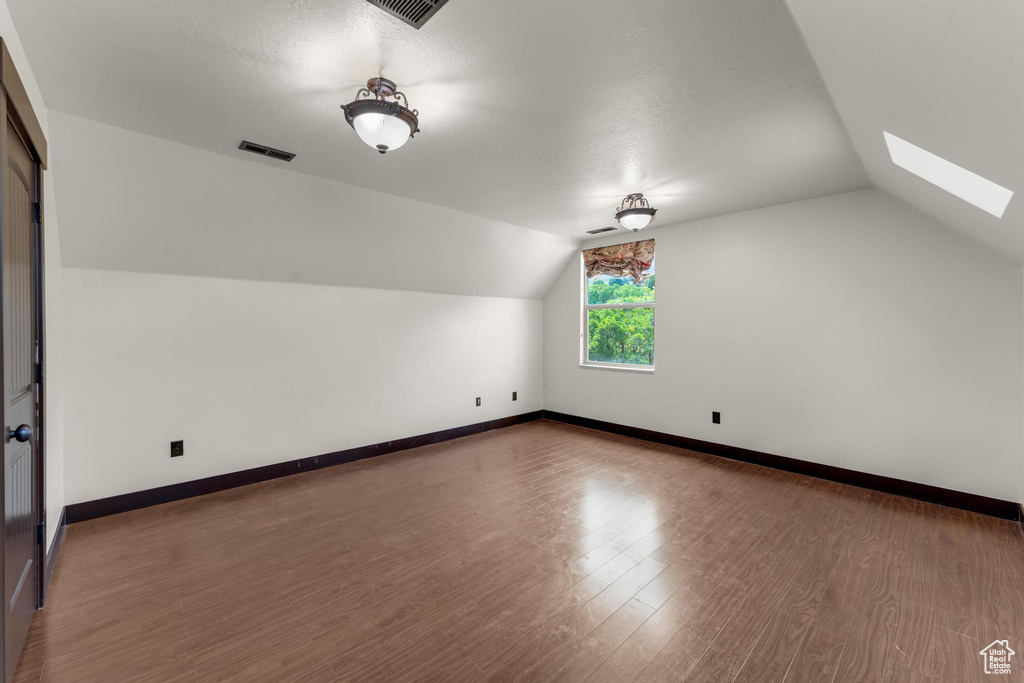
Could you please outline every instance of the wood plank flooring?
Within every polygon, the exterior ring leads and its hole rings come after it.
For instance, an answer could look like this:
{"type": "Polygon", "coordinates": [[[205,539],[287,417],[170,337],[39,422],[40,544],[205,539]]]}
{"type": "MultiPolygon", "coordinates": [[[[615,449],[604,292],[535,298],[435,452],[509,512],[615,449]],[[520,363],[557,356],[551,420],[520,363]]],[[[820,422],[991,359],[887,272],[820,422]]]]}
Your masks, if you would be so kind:
{"type": "Polygon", "coordinates": [[[981,648],[998,637],[1021,653],[1008,680],[1024,680],[1024,535],[1015,523],[561,424],[540,421],[256,485],[70,526],[47,607],[35,615],[16,681],[311,681],[594,681],[857,682],[982,681],[981,648]]]}

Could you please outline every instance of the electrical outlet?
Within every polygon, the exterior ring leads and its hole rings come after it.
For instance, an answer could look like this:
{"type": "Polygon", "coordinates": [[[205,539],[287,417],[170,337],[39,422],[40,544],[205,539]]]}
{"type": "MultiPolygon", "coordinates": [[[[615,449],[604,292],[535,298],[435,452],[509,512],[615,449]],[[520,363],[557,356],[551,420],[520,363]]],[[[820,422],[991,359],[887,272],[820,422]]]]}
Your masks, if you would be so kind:
{"type": "Polygon", "coordinates": [[[170,444],[170,453],[171,457],[180,457],[184,455],[184,442],[181,440],[177,441],[172,441],[170,444]]]}
{"type": "Polygon", "coordinates": [[[512,399],[513,401],[517,401],[517,393],[518,392],[514,391],[512,393],[512,399]]]}
{"type": "Polygon", "coordinates": [[[713,411],[712,414],[712,422],[715,424],[721,424],[721,413],[717,411],[713,411]]]}
{"type": "Polygon", "coordinates": [[[479,407],[481,406],[481,397],[476,397],[476,406],[479,407]]]}

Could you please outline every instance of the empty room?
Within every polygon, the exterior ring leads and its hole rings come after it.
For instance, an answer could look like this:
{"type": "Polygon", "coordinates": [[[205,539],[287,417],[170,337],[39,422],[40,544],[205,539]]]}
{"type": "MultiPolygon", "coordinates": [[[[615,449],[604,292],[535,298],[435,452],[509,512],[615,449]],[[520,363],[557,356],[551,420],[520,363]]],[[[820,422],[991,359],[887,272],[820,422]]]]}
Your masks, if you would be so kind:
{"type": "Polygon", "coordinates": [[[1024,90],[1024,3],[994,0],[0,0],[0,279],[4,401],[2,683],[578,681],[592,683],[1024,683],[1024,90]]]}

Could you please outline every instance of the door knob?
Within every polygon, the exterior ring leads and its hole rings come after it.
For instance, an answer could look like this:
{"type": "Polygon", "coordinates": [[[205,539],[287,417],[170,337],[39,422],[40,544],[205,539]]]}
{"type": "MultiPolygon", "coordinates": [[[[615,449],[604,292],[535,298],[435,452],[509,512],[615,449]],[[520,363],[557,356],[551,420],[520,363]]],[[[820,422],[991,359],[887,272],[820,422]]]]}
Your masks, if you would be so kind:
{"type": "Polygon", "coordinates": [[[32,428],[29,425],[23,424],[15,429],[8,432],[8,438],[13,439],[19,442],[25,442],[32,438],[33,432],[32,428]]]}

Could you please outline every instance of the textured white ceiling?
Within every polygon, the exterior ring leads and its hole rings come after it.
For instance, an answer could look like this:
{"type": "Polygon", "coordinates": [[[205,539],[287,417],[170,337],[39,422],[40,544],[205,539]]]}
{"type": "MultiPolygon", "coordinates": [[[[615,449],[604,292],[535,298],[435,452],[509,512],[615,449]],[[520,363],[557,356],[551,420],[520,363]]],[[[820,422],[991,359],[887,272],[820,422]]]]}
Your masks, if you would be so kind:
{"type": "Polygon", "coordinates": [[[1017,0],[857,0],[788,0],[874,185],[999,251],[1019,263],[1024,263],[1024,92],[1019,79],[1024,72],[1024,4],[1017,0]],[[1016,192],[1001,220],[892,165],[882,136],[885,130],[1016,192]]]}
{"type": "Polygon", "coordinates": [[[244,138],[298,153],[291,169],[451,208],[503,222],[573,236],[612,223],[615,204],[627,192],[646,191],[660,210],[660,225],[864,187],[869,184],[814,63],[783,0],[519,0],[511,3],[452,0],[419,32],[359,0],[7,0],[49,108],[210,150],[244,156],[234,148],[244,138]],[[382,157],[361,143],[344,122],[339,105],[351,100],[360,84],[378,73],[397,81],[421,116],[422,134],[398,152],[382,157]]]}

